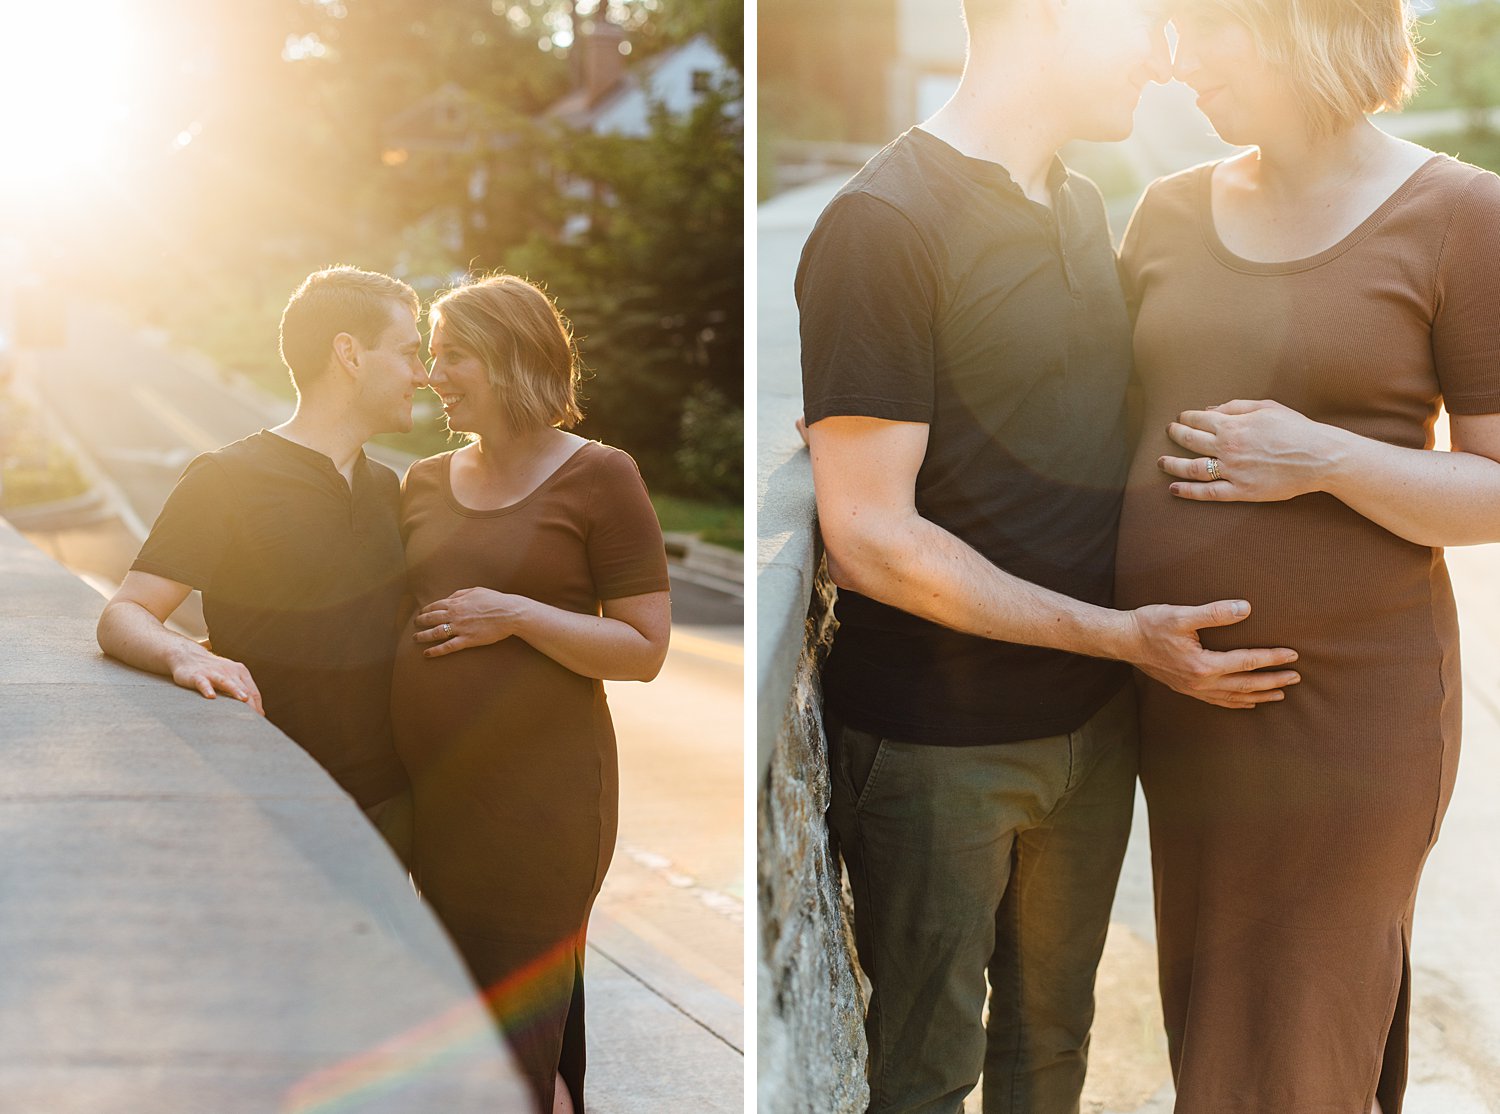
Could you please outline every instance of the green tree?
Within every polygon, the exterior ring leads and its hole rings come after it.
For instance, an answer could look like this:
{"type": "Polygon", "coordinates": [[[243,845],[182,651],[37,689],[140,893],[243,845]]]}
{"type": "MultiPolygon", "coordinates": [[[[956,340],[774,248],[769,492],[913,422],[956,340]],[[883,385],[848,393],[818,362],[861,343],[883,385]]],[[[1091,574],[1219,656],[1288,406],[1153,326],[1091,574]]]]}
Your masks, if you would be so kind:
{"type": "MultiPolygon", "coordinates": [[[[743,137],[738,112],[738,82],[704,96],[691,114],[677,119],[658,106],[647,139],[566,135],[555,140],[556,162],[574,183],[587,185],[587,194],[574,202],[575,213],[587,217],[587,231],[569,241],[535,239],[509,256],[511,268],[545,280],[573,321],[593,376],[588,382],[588,432],[631,450],[651,473],[682,489],[695,486],[682,475],[676,455],[688,399],[700,388],[711,388],[724,407],[737,411],[743,407],[743,137]]],[[[738,458],[738,448],[723,446],[723,453],[738,458]]]]}
{"type": "Polygon", "coordinates": [[[1491,110],[1500,105],[1500,0],[1451,0],[1436,7],[1429,20],[1424,22],[1421,48],[1425,58],[1429,89],[1421,95],[1418,108],[1456,107],[1465,110],[1467,130],[1474,135],[1492,135],[1491,110]]]}

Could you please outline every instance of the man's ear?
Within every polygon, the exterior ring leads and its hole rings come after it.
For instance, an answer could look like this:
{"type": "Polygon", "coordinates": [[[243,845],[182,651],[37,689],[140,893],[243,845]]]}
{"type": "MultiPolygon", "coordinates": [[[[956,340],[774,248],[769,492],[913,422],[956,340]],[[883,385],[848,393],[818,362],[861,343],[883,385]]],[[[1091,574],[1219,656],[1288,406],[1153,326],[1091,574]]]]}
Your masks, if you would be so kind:
{"type": "Polygon", "coordinates": [[[361,354],[361,345],[350,333],[342,332],[333,337],[332,348],[332,357],[336,365],[347,372],[357,373],[361,354]]]}

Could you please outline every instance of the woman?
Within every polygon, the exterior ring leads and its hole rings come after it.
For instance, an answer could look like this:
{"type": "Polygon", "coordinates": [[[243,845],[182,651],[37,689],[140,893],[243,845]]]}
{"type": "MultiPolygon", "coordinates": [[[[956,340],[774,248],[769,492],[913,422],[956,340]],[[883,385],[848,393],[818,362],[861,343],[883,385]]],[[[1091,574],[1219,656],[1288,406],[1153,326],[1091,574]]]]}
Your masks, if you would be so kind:
{"type": "Polygon", "coordinates": [[[415,803],[413,873],[421,892],[443,920],[521,1061],[544,1111],[583,1111],[584,1037],[583,957],[586,922],[613,852],[617,810],[616,745],[601,680],[652,680],[665,658],[670,626],[669,588],[660,529],[635,464],[628,454],[559,429],[577,421],[578,362],[567,328],[547,296],[516,276],[498,275],[449,291],[431,306],[431,385],[441,397],[450,429],[468,433],[469,445],[413,464],[403,484],[402,523],[411,588],[419,604],[397,657],[393,691],[394,742],[411,776],[415,803]]]}
{"type": "Polygon", "coordinates": [[[1298,650],[1301,681],[1277,703],[1220,709],[1145,682],[1142,693],[1142,780],[1149,804],[1158,915],[1160,977],[1180,1114],[1397,1114],[1406,1076],[1412,910],[1419,875],[1450,797],[1458,756],[1460,685],[1455,609],[1439,546],[1500,540],[1500,178],[1377,131],[1364,114],[1402,101],[1415,71],[1409,15],[1399,0],[1187,0],[1173,16],[1180,35],[1175,67],[1222,138],[1251,151],[1156,182],[1140,205],[1127,234],[1122,267],[1138,314],[1135,343],[1144,419],[1122,517],[1116,602],[1125,608],[1164,598],[1249,598],[1255,612],[1240,626],[1202,632],[1210,648],[1283,644],[1298,650]],[[1429,452],[1440,398],[1452,417],[1453,453],[1429,452]]]}

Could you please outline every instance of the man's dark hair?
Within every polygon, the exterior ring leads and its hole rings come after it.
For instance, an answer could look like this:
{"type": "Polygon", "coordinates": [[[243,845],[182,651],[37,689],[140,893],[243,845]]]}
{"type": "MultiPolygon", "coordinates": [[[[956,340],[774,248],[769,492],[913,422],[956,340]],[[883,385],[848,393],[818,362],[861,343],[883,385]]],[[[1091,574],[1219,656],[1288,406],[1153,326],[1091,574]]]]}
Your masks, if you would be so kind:
{"type": "Polygon", "coordinates": [[[391,321],[391,304],[406,305],[416,316],[420,311],[420,301],[413,288],[394,278],[343,264],[316,272],[308,276],[289,299],[280,322],[280,353],[298,391],[322,376],[327,367],[335,336],[346,332],[367,346],[373,346],[391,321]]]}

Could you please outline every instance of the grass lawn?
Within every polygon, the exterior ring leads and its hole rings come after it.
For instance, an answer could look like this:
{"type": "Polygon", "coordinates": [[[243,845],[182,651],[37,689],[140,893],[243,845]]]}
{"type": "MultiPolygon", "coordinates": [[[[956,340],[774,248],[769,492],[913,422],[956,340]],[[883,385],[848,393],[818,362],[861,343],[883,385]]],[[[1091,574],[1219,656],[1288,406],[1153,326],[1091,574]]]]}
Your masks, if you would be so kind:
{"type": "Polygon", "coordinates": [[[52,441],[37,415],[29,407],[15,399],[0,387],[0,484],[0,508],[18,508],[74,498],[86,494],[88,487],[72,459],[52,441]]]}
{"type": "Polygon", "coordinates": [[[664,531],[698,534],[705,542],[743,551],[744,516],[742,506],[712,503],[666,494],[654,494],[652,501],[664,531]]]}
{"type": "Polygon", "coordinates": [[[1500,134],[1489,132],[1476,133],[1460,132],[1420,136],[1417,141],[1434,150],[1445,153],[1469,163],[1496,172],[1500,172],[1500,134]]]}
{"type": "Polygon", "coordinates": [[[7,458],[0,462],[0,509],[13,509],[75,498],[87,493],[88,487],[72,462],[60,449],[50,447],[23,458],[7,458]]]}

